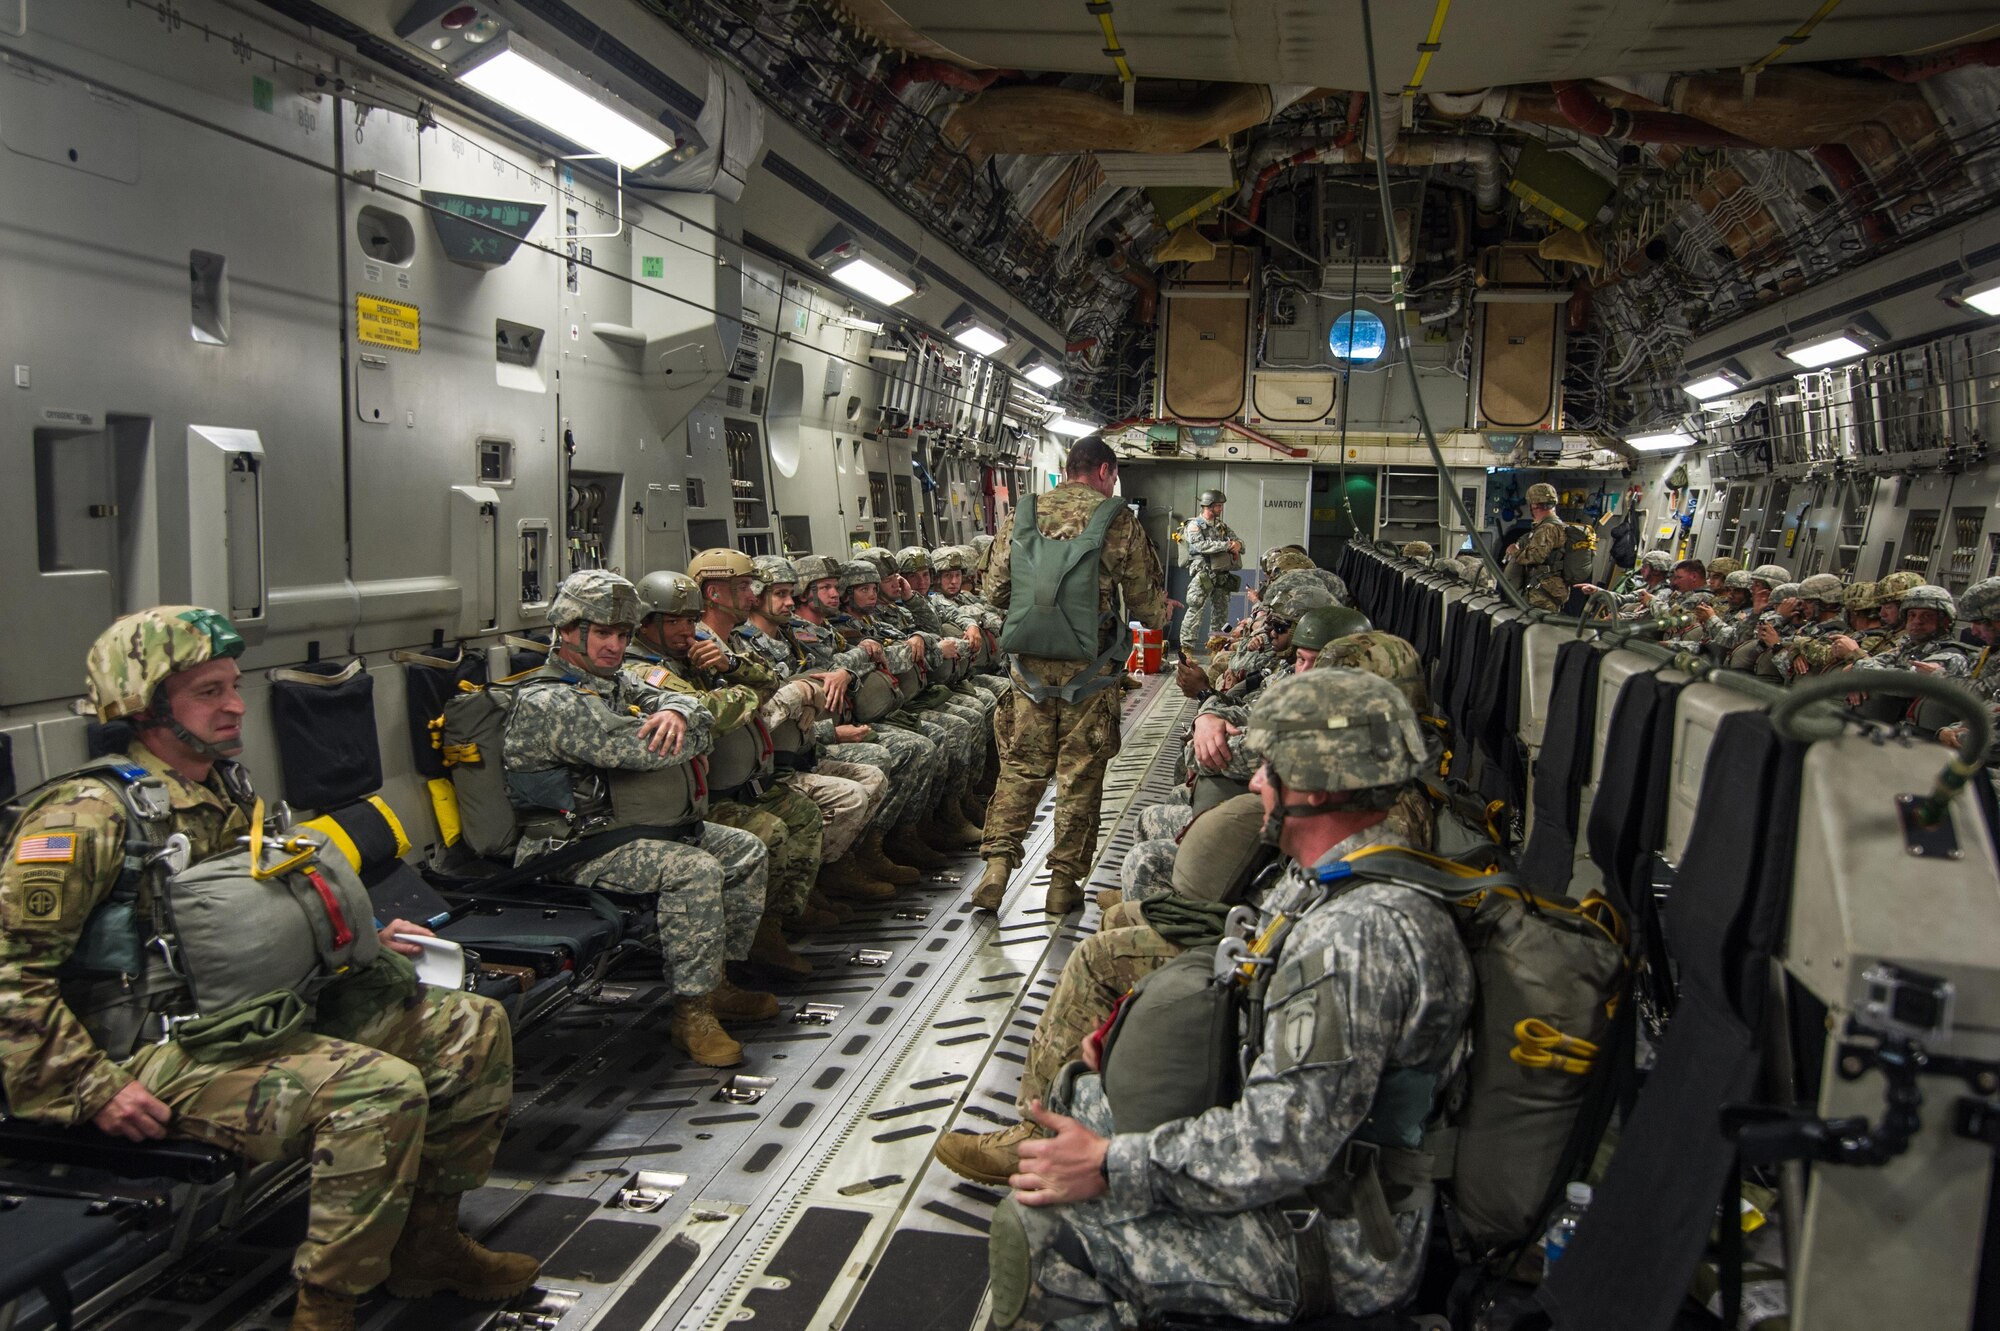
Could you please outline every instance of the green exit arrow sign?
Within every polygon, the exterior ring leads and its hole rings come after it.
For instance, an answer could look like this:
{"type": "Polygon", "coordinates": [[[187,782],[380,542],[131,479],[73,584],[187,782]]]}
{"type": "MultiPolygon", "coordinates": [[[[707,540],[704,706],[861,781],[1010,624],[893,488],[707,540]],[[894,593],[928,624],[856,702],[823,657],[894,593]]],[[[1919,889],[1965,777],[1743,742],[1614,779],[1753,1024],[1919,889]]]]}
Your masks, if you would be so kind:
{"type": "Polygon", "coordinates": [[[431,219],[447,258],[454,262],[479,269],[492,269],[509,261],[545,210],[545,204],[425,190],[422,197],[429,206],[431,219]]]}

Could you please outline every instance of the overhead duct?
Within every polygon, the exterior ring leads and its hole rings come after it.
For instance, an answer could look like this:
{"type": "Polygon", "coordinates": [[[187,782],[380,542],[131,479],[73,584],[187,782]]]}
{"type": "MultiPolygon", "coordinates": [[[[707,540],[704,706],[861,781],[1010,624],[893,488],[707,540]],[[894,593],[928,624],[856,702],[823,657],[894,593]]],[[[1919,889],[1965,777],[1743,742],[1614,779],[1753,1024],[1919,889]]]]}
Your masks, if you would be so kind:
{"type": "Polygon", "coordinates": [[[1752,148],[1760,145],[1701,120],[1663,112],[1612,109],[1579,81],[1558,81],[1553,86],[1557,106],[1568,125],[1596,137],[1641,143],[1730,148],[1752,148]]]}
{"type": "Polygon", "coordinates": [[[1132,259],[1125,247],[1106,236],[1094,242],[1094,251],[1099,259],[1104,261],[1108,270],[1132,285],[1137,293],[1133,308],[1133,320],[1141,326],[1149,326],[1154,322],[1159,296],[1158,284],[1146,266],[1132,259]]]}
{"type": "Polygon", "coordinates": [[[1755,146],[1807,149],[1831,142],[1847,142],[1874,124],[1882,124],[1904,142],[1915,142],[1937,127],[1920,89],[1892,82],[1847,78],[1810,69],[1771,69],[1759,74],[1753,96],[1746,100],[1742,78],[1734,75],[1679,75],[1669,82],[1668,108],[1740,136],[1755,146]]]}
{"type": "MultiPolygon", "coordinates": [[[[1388,155],[1389,166],[1406,167],[1464,164],[1473,167],[1475,204],[1485,219],[1497,216],[1504,207],[1507,170],[1497,138],[1478,136],[1409,134],[1398,137],[1388,155]]],[[[1255,221],[1268,180],[1288,167],[1317,164],[1353,165],[1376,160],[1372,143],[1365,134],[1357,141],[1344,132],[1331,142],[1291,138],[1266,139],[1253,152],[1249,166],[1254,169],[1262,162],[1252,194],[1251,220],[1255,221]]]]}
{"type": "Polygon", "coordinates": [[[1308,89],[1257,84],[1219,84],[1194,102],[1172,107],[1141,107],[1128,116],[1120,99],[1077,89],[1031,86],[990,89],[961,103],[944,123],[943,133],[977,161],[996,155],[1039,155],[1103,150],[1152,153],[1185,153],[1262,123],[1308,89]]]}

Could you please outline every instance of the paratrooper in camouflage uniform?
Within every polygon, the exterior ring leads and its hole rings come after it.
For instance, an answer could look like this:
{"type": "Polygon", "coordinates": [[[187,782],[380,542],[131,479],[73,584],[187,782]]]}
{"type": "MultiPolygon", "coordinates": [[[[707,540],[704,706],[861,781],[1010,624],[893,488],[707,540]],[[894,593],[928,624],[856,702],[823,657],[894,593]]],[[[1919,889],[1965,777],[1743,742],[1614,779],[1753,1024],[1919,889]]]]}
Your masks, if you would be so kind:
{"type": "MultiPolygon", "coordinates": [[[[2000,578],[1988,578],[1972,584],[1957,600],[1959,616],[1987,645],[1981,649],[1965,679],[1967,685],[1988,709],[2000,730],[2000,664],[1994,661],[1992,644],[2000,638],[2000,578]]],[[[1955,749],[1963,746],[1968,730],[1964,723],[1954,723],[1938,732],[1940,741],[1955,749]]],[[[1987,755],[1990,766],[2000,754],[2000,738],[1996,738],[1996,749],[1987,755]]]]}
{"type": "Polygon", "coordinates": [[[1836,640],[1846,636],[1848,627],[1842,615],[1845,589],[1838,577],[1830,574],[1814,574],[1799,583],[1798,598],[1802,606],[1802,623],[1774,652],[1774,665],[1780,675],[1788,678],[1825,673],[1840,663],[1836,640]]]}
{"type": "MultiPolygon", "coordinates": [[[[565,579],[548,612],[558,638],[547,668],[518,687],[505,729],[505,763],[515,804],[525,823],[518,861],[524,862],[581,831],[578,823],[609,809],[608,799],[589,799],[608,771],[659,771],[693,761],[711,748],[712,716],[695,696],[653,688],[622,675],[620,666],[641,609],[632,583],[604,570],[582,570],[565,579]]],[[[666,980],[676,1000],[669,1036],[700,1062],[729,1067],[741,1060],[741,1046],[723,1031],[716,1017],[753,1021],[777,1014],[772,995],[740,990],[724,977],[724,962],[746,959],[766,905],[768,854],[756,835],[713,821],[689,828],[688,839],[637,839],[564,872],[576,884],[653,897],[666,980]]]]}
{"type": "MultiPolygon", "coordinates": [[[[86,931],[124,877],[130,818],[123,783],[164,807],[160,836],[185,835],[193,864],[233,851],[250,826],[255,795],[237,763],[243,707],[234,660],[244,645],[226,618],[198,607],[166,606],[123,617],[98,638],[86,667],[98,719],[127,727],[126,778],[90,771],[29,792],[0,864],[0,1069],[10,1113],[26,1120],[95,1128],[136,1142],[178,1135],[226,1148],[254,1161],[311,1160],[309,1225],[291,1268],[302,1285],[291,1324],[296,1331],[352,1331],[356,1296],[387,1280],[391,1294],[413,1298],[447,1289],[478,1300],[508,1299],[531,1285],[539,1264],[526,1255],[488,1252],[457,1231],[458,1198],[487,1179],[512,1097],[511,1031],[504,1010],[487,998],[420,985],[403,954],[421,950],[393,935],[430,932],[399,918],[382,929],[377,961],[320,993],[311,1023],[274,1051],[198,1054],[170,1034],[115,1050],[107,1011],[130,1003],[130,988],[92,977],[86,931]]],[[[192,995],[165,993],[157,1001],[162,1020],[193,1012],[192,995]]]]}
{"type": "Polygon", "coordinates": [[[1222,519],[1227,496],[1220,490],[1206,490],[1199,496],[1198,513],[1184,524],[1181,544],[1188,560],[1189,575],[1180,635],[1181,647],[1186,654],[1205,650],[1208,636],[1205,620],[1213,602],[1215,628],[1219,630],[1227,611],[1228,595],[1224,580],[1235,582],[1229,566],[1245,552],[1243,543],[1222,519]]]}
{"type": "Polygon", "coordinates": [[[1564,574],[1564,553],[1567,542],[1566,530],[1556,511],[1558,496],[1553,486],[1544,482],[1531,485],[1526,496],[1535,525],[1508,554],[1504,572],[1522,589],[1531,608],[1560,612],[1568,600],[1570,585],[1564,574]]]}
{"type": "Polygon", "coordinates": [[[1900,597],[1902,630],[1888,648],[1876,655],[1853,660],[1856,670],[1900,669],[1914,670],[1951,679],[1969,679],[1974,664],[1972,651],[1951,636],[1952,624],[1957,615],[1957,604],[1945,588],[1921,583],[1900,597]]]}

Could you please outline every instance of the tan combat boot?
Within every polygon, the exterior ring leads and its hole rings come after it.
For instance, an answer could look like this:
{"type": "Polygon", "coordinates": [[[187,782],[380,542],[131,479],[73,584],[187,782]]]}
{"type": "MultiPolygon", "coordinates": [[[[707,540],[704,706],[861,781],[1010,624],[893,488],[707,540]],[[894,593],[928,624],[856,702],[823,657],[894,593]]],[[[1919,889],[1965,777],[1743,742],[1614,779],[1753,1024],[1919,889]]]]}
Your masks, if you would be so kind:
{"type": "Polygon", "coordinates": [[[885,841],[885,847],[895,860],[924,872],[935,871],[949,866],[953,862],[951,857],[931,848],[920,835],[917,825],[898,829],[893,845],[885,841]]]}
{"type": "Polygon", "coordinates": [[[866,835],[849,853],[871,878],[901,886],[914,885],[922,876],[918,869],[895,861],[887,855],[883,842],[883,830],[871,829],[866,835]]]}
{"type": "Polygon", "coordinates": [[[961,813],[966,822],[980,828],[983,837],[983,826],[988,797],[980,795],[976,789],[969,789],[962,797],[960,803],[961,813]]]}
{"type": "Polygon", "coordinates": [[[1085,902],[1085,895],[1075,881],[1061,874],[1052,874],[1044,906],[1045,914],[1064,915],[1081,910],[1085,902]]]}
{"type": "Polygon", "coordinates": [[[697,1062],[706,1066],[721,1068],[736,1066],[742,1062],[742,1046],[723,1030],[717,1021],[708,994],[695,998],[682,998],[676,1004],[670,1019],[669,1034],[671,1042],[697,1062]]]}
{"type": "Polygon", "coordinates": [[[954,830],[950,810],[955,807],[954,801],[941,801],[938,808],[918,827],[916,839],[938,856],[944,866],[948,867],[955,862],[960,854],[972,844],[954,830]]]}
{"type": "Polygon", "coordinates": [[[809,896],[799,915],[781,923],[787,936],[811,935],[827,931],[845,922],[846,917],[834,911],[830,902],[815,890],[809,896]]]}
{"type": "Polygon", "coordinates": [[[1122,893],[1119,889],[1111,888],[1100,889],[1096,895],[1095,900],[1101,912],[1108,912],[1123,901],[1122,893]]]}
{"type": "Polygon", "coordinates": [[[980,1183],[1003,1187],[1019,1168],[1019,1148],[1022,1142],[1047,1134],[1032,1121],[1022,1121],[1010,1127],[983,1134],[955,1132],[943,1136],[933,1148],[936,1159],[957,1175],[980,1183]]]}
{"type": "Polygon", "coordinates": [[[302,1284],[299,1288],[290,1324],[291,1331],[353,1331],[356,1325],[354,1296],[332,1292],[316,1286],[302,1284]]]}
{"type": "MultiPolygon", "coordinates": [[[[746,960],[748,964],[786,979],[804,979],[814,974],[811,962],[794,952],[785,938],[778,918],[767,912],[760,920],[746,960]]],[[[718,1012],[725,1017],[738,1015],[718,1007],[718,1012]]]]}
{"type": "Polygon", "coordinates": [[[893,898],[896,894],[895,885],[873,879],[850,856],[822,867],[818,880],[820,890],[832,898],[854,901],[877,902],[893,898]]]}
{"type": "Polygon", "coordinates": [[[743,989],[724,977],[708,997],[710,1009],[716,1018],[737,1021],[753,1021],[769,1019],[779,1014],[780,1006],[775,996],[767,992],[743,989]]]}
{"type": "Polygon", "coordinates": [[[983,839],[984,832],[982,827],[965,816],[962,798],[946,801],[939,811],[939,822],[945,832],[961,847],[969,848],[978,846],[983,839]]]}
{"type": "MultiPolygon", "coordinates": [[[[540,1262],[526,1254],[491,1251],[471,1239],[458,1228],[459,1195],[418,1191],[413,1196],[409,1216],[392,1254],[387,1290],[398,1298],[419,1298],[446,1292],[477,1302],[496,1302],[511,1299],[531,1286],[540,1272],[540,1262]]],[[[301,1310],[305,1307],[304,1293],[309,1287],[302,1287],[301,1310]]]]}
{"type": "Polygon", "coordinates": [[[809,894],[807,902],[808,908],[832,916],[836,925],[845,924],[853,918],[855,913],[851,907],[828,896],[815,886],[809,894]]]}
{"type": "Polygon", "coordinates": [[[1008,881],[1011,876],[1013,866],[1005,859],[996,857],[985,860],[985,870],[972,895],[971,902],[975,909],[998,911],[1002,904],[1008,881]]]}

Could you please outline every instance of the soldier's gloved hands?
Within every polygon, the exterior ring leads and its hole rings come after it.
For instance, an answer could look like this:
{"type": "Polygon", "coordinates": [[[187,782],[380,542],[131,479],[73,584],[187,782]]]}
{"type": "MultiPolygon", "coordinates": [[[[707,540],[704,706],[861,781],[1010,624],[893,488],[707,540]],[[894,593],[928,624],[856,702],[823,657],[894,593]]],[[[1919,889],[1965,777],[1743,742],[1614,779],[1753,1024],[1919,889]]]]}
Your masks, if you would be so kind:
{"type": "Polygon", "coordinates": [[[1017,1203],[1035,1206],[1086,1201],[1108,1190],[1105,1165],[1109,1142],[1073,1118],[1046,1111],[1038,1099],[1029,1105],[1028,1116],[1054,1136],[1027,1140],[1020,1145],[1018,1171],[1008,1179],[1017,1203]]]}
{"type": "Polygon", "coordinates": [[[853,677],[852,672],[843,668],[831,671],[820,677],[823,685],[826,711],[836,714],[844,711],[853,677]]]}
{"type": "Polygon", "coordinates": [[[1779,636],[1775,625],[1767,623],[1759,626],[1757,637],[1764,646],[1774,647],[1778,644],[1779,636]]]}
{"type": "Polygon", "coordinates": [[[1242,733],[1242,728],[1229,723],[1224,718],[1214,715],[1201,715],[1196,718],[1194,729],[1194,750],[1198,763],[1209,771],[1222,771],[1227,767],[1231,756],[1230,739],[1242,733]]]}
{"type": "Polygon", "coordinates": [[[719,642],[712,639],[697,638],[689,648],[688,659],[695,667],[707,673],[719,673],[727,670],[731,662],[729,655],[719,642]]]}
{"type": "Polygon", "coordinates": [[[664,709],[649,715],[640,726],[639,734],[653,754],[676,755],[680,752],[687,728],[686,719],[676,711],[664,709]]]}
{"type": "Polygon", "coordinates": [[[382,947],[412,958],[421,957],[423,949],[420,945],[399,940],[394,936],[401,934],[429,937],[436,937],[432,930],[404,919],[398,918],[377,932],[382,947]]]}
{"type": "Polygon", "coordinates": [[[865,725],[842,724],[835,727],[835,740],[841,743],[855,743],[867,741],[872,734],[872,727],[865,725]]]}
{"type": "Polygon", "coordinates": [[[172,1110],[137,1081],[126,1084],[92,1120],[93,1125],[106,1134],[137,1142],[163,1139],[172,1117],[172,1110]]]}

